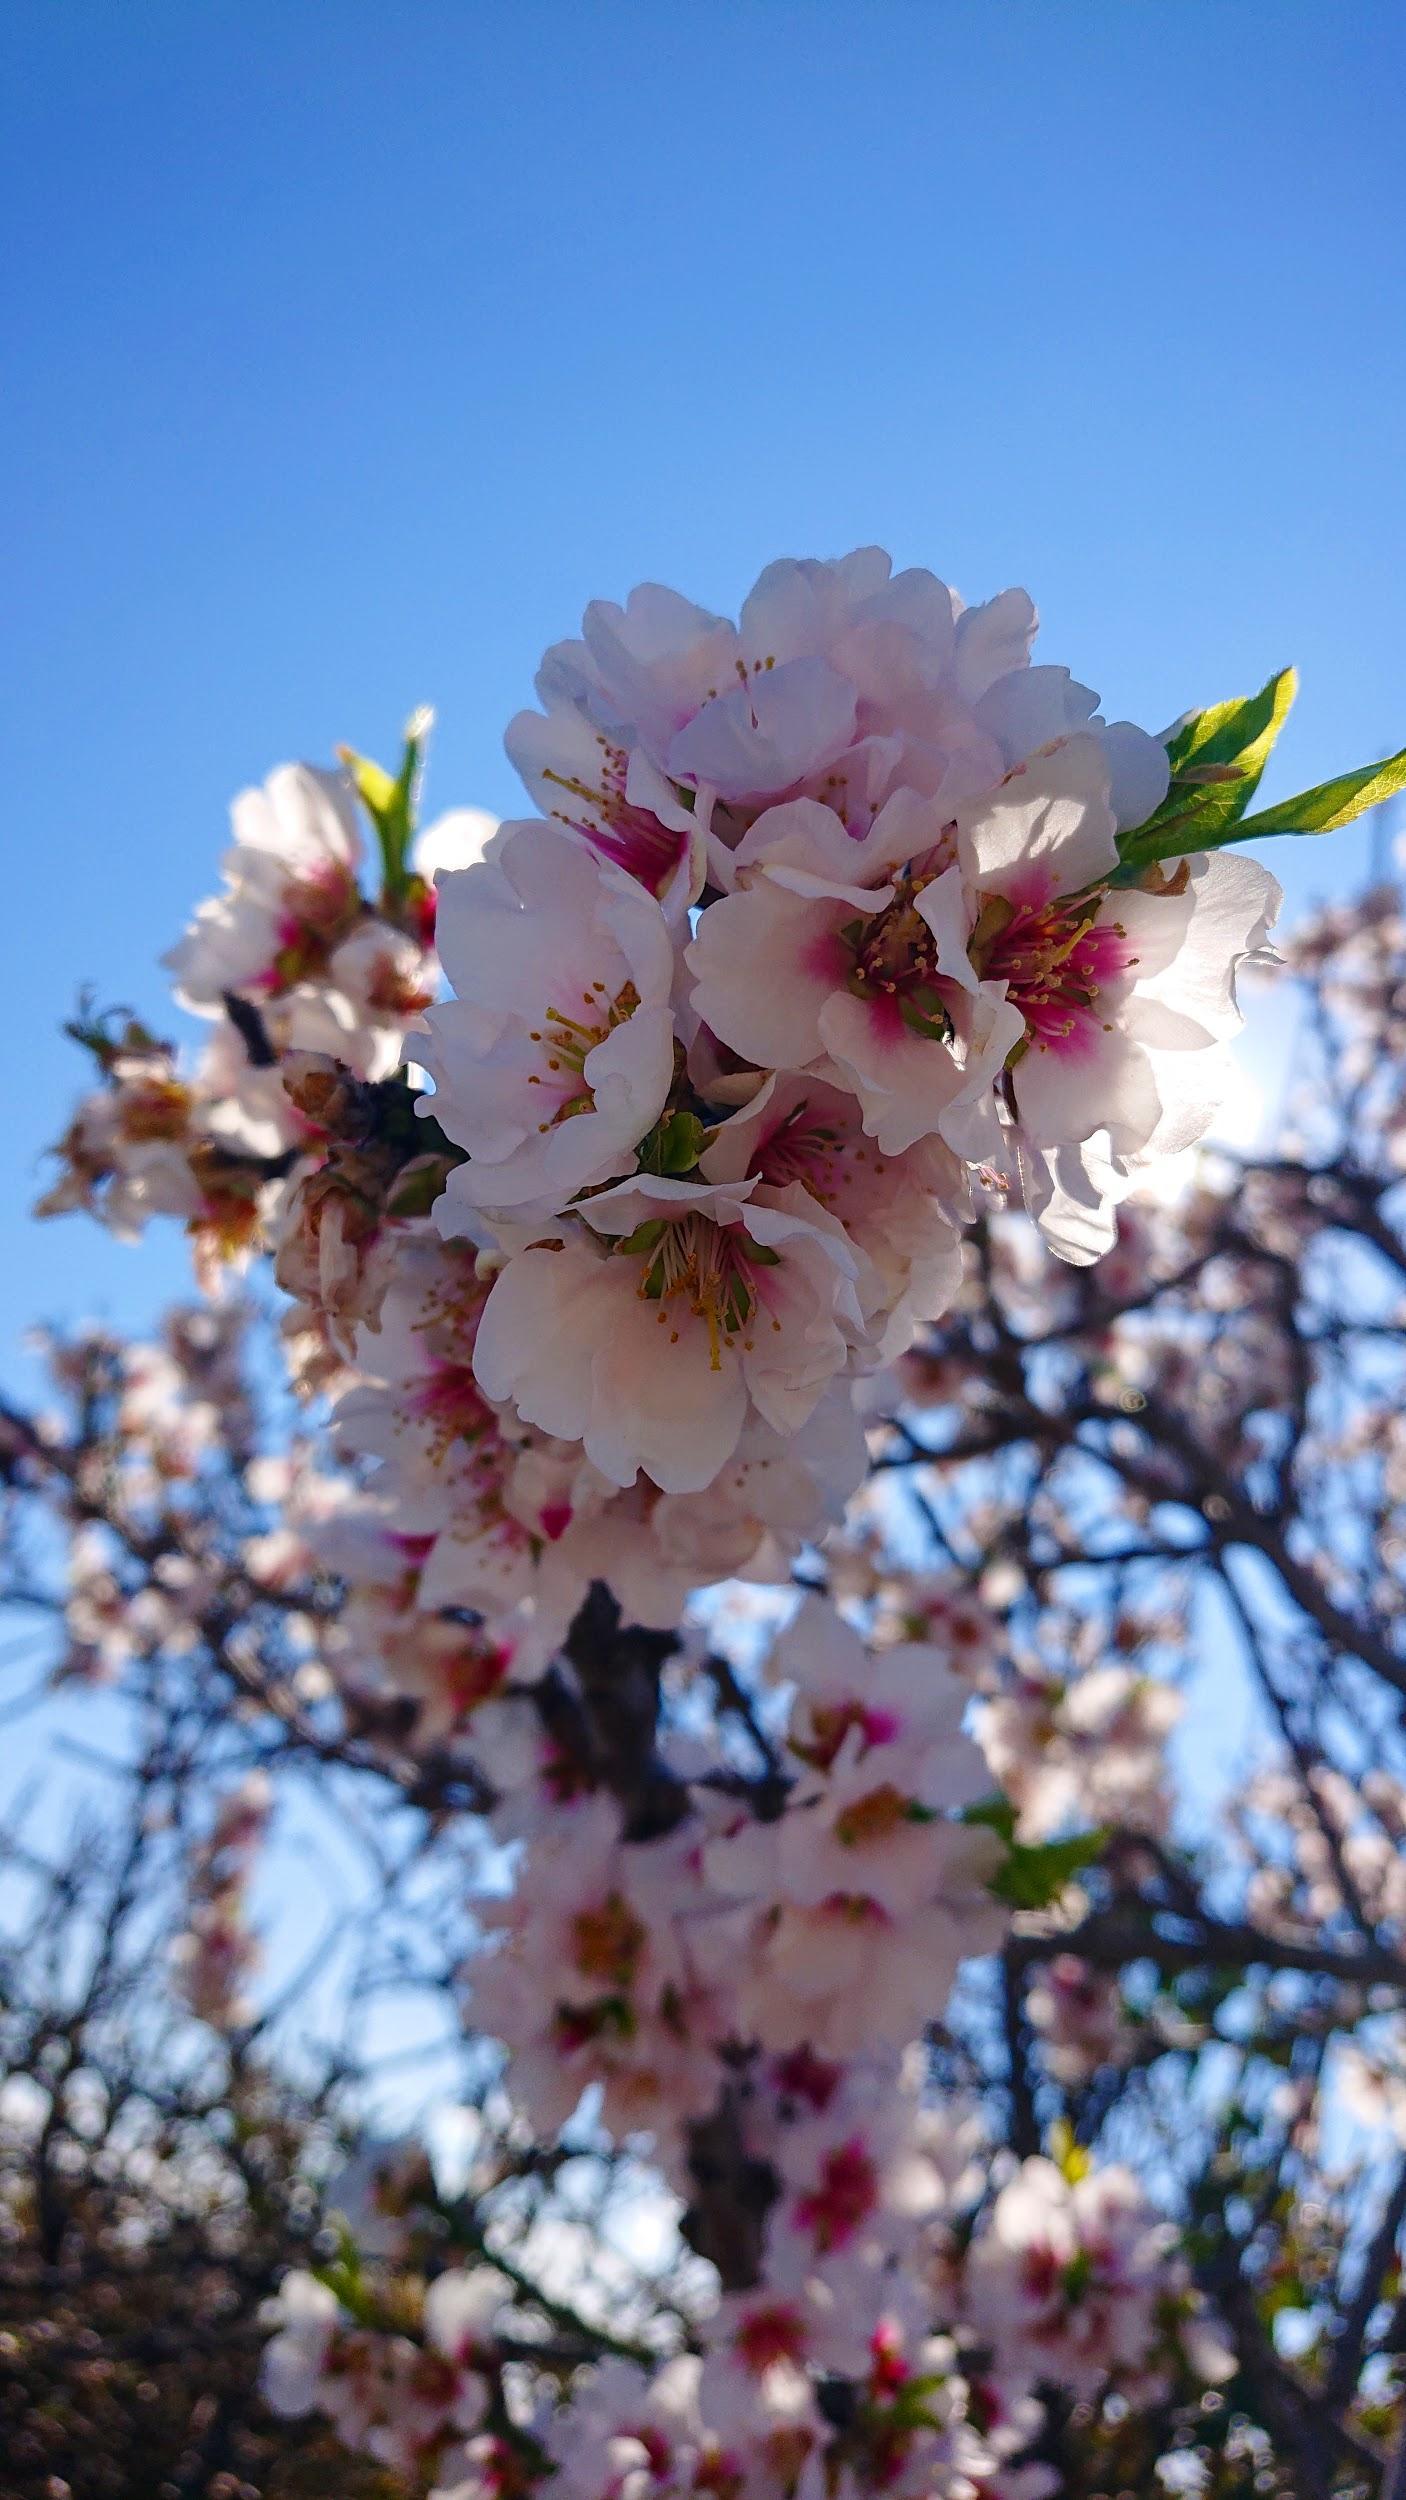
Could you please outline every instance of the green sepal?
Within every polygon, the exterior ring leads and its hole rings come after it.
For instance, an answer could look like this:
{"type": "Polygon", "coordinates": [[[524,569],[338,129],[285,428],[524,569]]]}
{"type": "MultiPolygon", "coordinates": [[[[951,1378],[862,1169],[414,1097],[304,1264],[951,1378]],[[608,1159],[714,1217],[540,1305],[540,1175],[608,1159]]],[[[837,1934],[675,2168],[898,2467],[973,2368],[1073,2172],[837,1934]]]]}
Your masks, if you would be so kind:
{"type": "Polygon", "coordinates": [[[952,1022],[944,1004],[936,992],[928,989],[920,989],[897,1000],[900,1018],[905,1028],[923,1038],[944,1042],[951,1038],[953,1030],[952,1022]]]}
{"type": "Polygon", "coordinates": [[[662,1239],[666,1228],[666,1219],[646,1219],[629,1234],[617,1238],[614,1245],[616,1252],[625,1255],[645,1255],[652,1252],[662,1239]]]}
{"type": "Polygon", "coordinates": [[[91,993],[86,991],[81,994],[75,1016],[61,1026],[64,1034],[88,1052],[105,1072],[109,1072],[117,1058],[125,1054],[144,1055],[159,1051],[164,1047],[139,1018],[124,1008],[95,1011],[91,993]]]}
{"type": "Polygon", "coordinates": [[[941,2429],[941,2406],[935,2402],[948,2383],[940,2376],[933,2373],[905,2380],[885,2403],[870,2401],[863,2409],[863,2418],[874,2428],[889,2431],[900,2430],[941,2429]]]}
{"type": "Polygon", "coordinates": [[[665,1114],[638,1147],[640,1170],[659,1177],[681,1177],[695,1168],[705,1144],[707,1133],[703,1122],[688,1110],[665,1114]]]}
{"type": "Polygon", "coordinates": [[[996,1795],[968,1806],[959,1819],[966,1825],[990,1828],[1009,1845],[1013,1843],[1016,1824],[1016,1812],[1010,1801],[1002,1795],[996,1795]]]}
{"type": "Polygon", "coordinates": [[[339,2221],[337,2229],[337,2252],[334,2258],[311,2268],[316,2278],[334,2293],[341,2307],[357,2325],[372,2326],[377,2323],[376,2305],[363,2276],[360,2252],[353,2236],[345,2224],[339,2221]]]}

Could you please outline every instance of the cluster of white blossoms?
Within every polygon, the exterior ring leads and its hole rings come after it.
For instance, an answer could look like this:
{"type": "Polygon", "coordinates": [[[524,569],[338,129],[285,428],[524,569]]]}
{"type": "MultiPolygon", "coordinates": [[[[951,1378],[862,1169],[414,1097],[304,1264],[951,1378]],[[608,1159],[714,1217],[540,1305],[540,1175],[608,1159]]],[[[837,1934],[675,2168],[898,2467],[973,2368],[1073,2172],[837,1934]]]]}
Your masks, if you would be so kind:
{"type": "Polygon", "coordinates": [[[547,2127],[560,2126],[592,2083],[617,2134],[647,2127],[666,2156],[678,2157],[688,2125],[709,2115],[741,2049],[846,2058],[903,2049],[946,1998],[961,1959],[999,1944],[1008,1915],[987,1887],[1003,1856],[996,1835],[963,1812],[992,1793],[986,1760],[961,1727],[967,1692],[939,1650],[914,1644],[874,1654],[829,1604],[812,1597],[774,1646],[770,1670],[792,1696],[769,1814],[759,1817],[753,1795],[729,1795],[718,1758],[693,1746],[665,1751],[675,1787],[666,1830],[632,1839],[616,1800],[564,1776],[562,1750],[510,1690],[486,1701],[473,1724],[474,1749],[499,1790],[502,1836],[528,1842],[513,1893],[485,1909],[484,1928],[502,1947],[472,1965],[472,2012],[511,2047],[516,2094],[547,2127]]]}
{"type": "Polygon", "coordinates": [[[264,2352],[262,2381],[265,2401],[280,2416],[293,2419],[315,2410],[329,2417],[344,2445],[412,2478],[457,2435],[475,2430],[489,2408],[489,2389],[479,2364],[493,2353],[491,2329],[507,2286],[492,2269],[445,2270],[424,2294],[419,2338],[358,2329],[331,2288],[313,2274],[297,2269],[286,2275],[267,2316],[274,2332],[264,2352]]]}
{"type": "MultiPolygon", "coordinates": [[[[209,1040],[188,1062],[134,1019],[113,1030],[105,1020],[84,1017],[67,1029],[91,1051],[103,1081],[83,1100],[58,1147],[63,1169],[36,1211],[50,1216],[82,1207],[122,1238],[135,1238],[153,1217],[177,1217],[193,1235],[201,1283],[214,1291],[223,1269],[271,1246],[288,1214],[290,1170],[317,1158],[321,1129],[284,1080],[298,1054],[319,1054],[366,1081],[388,1078],[399,1066],[406,1036],[440,986],[434,946],[435,878],[442,867],[477,857],[494,821],[475,809],[453,810],[421,832],[394,885],[368,897],[366,841],[350,776],[299,764],[277,768],[262,789],[244,791],[232,805],[234,840],[223,861],[225,891],[201,906],[185,937],[164,957],[180,1006],[214,1025],[209,1040]]],[[[410,725],[416,751],[428,728],[427,714],[410,725]]]]}
{"type": "Polygon", "coordinates": [[[530,1425],[576,1443],[610,1483],[693,1493],[712,1483],[754,1421],[796,1437],[832,1383],[892,1358],[951,1292],[973,1188],[1015,1190],[1064,1256],[1087,1260],[1113,1240],[1112,1207],[1134,1173],[1202,1132],[1219,1100],[1238,966],[1263,946],[1278,890],[1258,864],[1217,854],[1125,877],[1117,837],[1155,812],[1169,785],[1166,747],[1128,723],[1106,724],[1066,670],[1029,664],[1035,612],[1022,592],[967,611],[939,580],[867,550],[835,563],[782,562],[766,570],[734,626],[656,587],[587,611],[583,640],[551,650],[538,680],[544,711],[518,716],[508,744],[544,813],[500,827],[479,864],[440,881],[440,946],[456,997],[431,1009],[417,1054],[434,1078],[439,1126],[464,1150],[435,1213],[443,1232],[474,1239],[499,1266],[477,1338],[478,1380],[530,1425]]]}
{"type": "Polygon", "coordinates": [[[224,884],[167,959],[181,1003],[217,1024],[193,1070],[139,1026],[80,1028],[105,1078],[71,1128],[49,1210],[84,1203],[124,1230],[158,1210],[185,1218],[209,1282],[220,1260],[272,1250],[298,1386],[339,1390],[339,1445],[368,1475],[363,1570],[348,1573],[439,1646],[444,1609],[475,1609],[520,1660],[549,1658],[591,1581],[604,1580],[633,1620],[672,1626],[690,1589],[735,1575],[774,1580],[839,1518],[867,1463],[854,1392],[895,1361],[959,1285],[962,1226],[980,1206],[1023,1200],[1064,1256],[1085,1261],[1113,1240],[1116,1200],[1142,1169],[1204,1128],[1223,1080],[1238,966],[1262,947],[1278,891],[1258,864],[1223,852],[1131,865],[1119,842],[1166,801],[1169,747],[1128,723],[1107,724],[1067,670],[1030,662],[1036,614],[1021,591],[968,610],[938,579],[867,549],[838,561],[771,565],[731,624],[658,587],[588,610],[581,641],[555,646],[507,743],[542,814],[502,825],[459,809],[412,843],[413,784],[429,719],[416,716],[399,782],[348,753],[343,774],[287,765],[238,801],[224,884]],[[379,889],[367,892],[368,816],[381,849],[379,889]]]}
{"type": "MultiPolygon", "coordinates": [[[[572,1749],[570,1667],[556,1666],[556,1712],[499,1661],[461,1686],[474,1754],[497,1793],[489,1827],[518,1857],[514,1886],[480,1905],[483,1945],[464,1973],[469,2020],[506,2043],[511,2100],[540,2136],[554,2137],[592,2090],[616,2139],[643,2138],[680,2207],[712,2218],[694,2230],[723,2287],[694,2323],[693,2349],[652,2366],[607,2360],[565,2400],[521,2366],[522,2336],[503,2309],[447,2370],[440,2307],[468,2297],[458,2273],[433,2282],[419,2339],[368,2330],[323,2281],[290,2277],[276,2311],[265,2386],[280,2410],[325,2412],[347,2443],[380,2457],[418,2455],[440,2500],[477,2500],[541,2483],[550,2500],[676,2500],[696,2492],[753,2500],[832,2500],[881,2487],[901,2500],[1044,2500],[1058,2479],[1031,2455],[1052,2385],[1086,2399],[1110,2384],[1146,2398],[1171,2374],[1215,2383],[1230,2366],[1168,2230],[1125,2169],[1096,2169],[1071,2145],[1056,2160],[993,2158],[974,2113],[960,2100],[928,2105],[916,2041],[943,2005],[962,1959],[998,1948],[1010,1927],[998,1880],[1004,1848],[985,1817],[992,1772],[962,1722],[973,1685],[972,1643],[900,1640],[871,1649],[830,1602],[807,1597],[764,1662],[774,1747],[764,1803],[708,1738],[666,1734],[645,1826],[572,1749]],[[476,2369],[497,2385],[509,2415],[457,2445],[450,2428],[485,2408],[476,2369]],[[495,2334],[519,2371],[494,2374],[495,2334]]],[[[961,1615],[928,1576],[902,1611],[940,1629],[961,1615]]]]}

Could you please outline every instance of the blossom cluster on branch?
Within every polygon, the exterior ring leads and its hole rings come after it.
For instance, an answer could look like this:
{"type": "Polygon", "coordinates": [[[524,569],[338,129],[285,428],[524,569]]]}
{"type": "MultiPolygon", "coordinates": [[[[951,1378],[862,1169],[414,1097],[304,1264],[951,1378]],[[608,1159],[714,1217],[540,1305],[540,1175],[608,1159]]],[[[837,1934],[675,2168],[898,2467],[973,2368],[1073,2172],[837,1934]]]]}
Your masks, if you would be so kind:
{"type": "MultiPolygon", "coordinates": [[[[274,2040],[250,1914],[284,1776],[379,1784],[416,1838],[373,1848],[389,1939],[436,1868],[435,1919],[395,1962],[451,2003],[502,2136],[479,2195],[420,2177],[391,2229],[367,2198],[323,2196],[263,2321],[265,2405],[437,2500],[542,2492],[569,2500],[1043,2500],[1134,2454],[1144,2475],[1217,2425],[1214,2474],[1335,2477],[1384,2455],[1356,2365],[1321,2432],[1255,2310],[1253,2198],[1241,2248],[1118,2127],[1216,2034],[1234,1972],[1269,1970],[1260,2029],[1282,2023],[1275,1974],[1337,1989],[1319,2060],[1351,2005],[1392,2016],[1406,1794],[1371,1708],[1374,1790],[1328,1756],[1304,1659],[1400,1694],[1406,1666],[1378,1578],[1400,1564],[1385,1518],[1404,1484],[1386,1417],[1396,1311],[1368,1269],[1406,1265],[1366,1139],[1397,1135],[1394,925],[1380,912],[1295,944],[1322,1017],[1370,1036],[1332,1067],[1356,1125],[1230,1180],[1212,1164],[1168,1207],[1146,1194],[1214,1119],[1245,966],[1264,967],[1278,889],[1241,840],[1339,823],[1385,796],[1401,758],[1249,816],[1292,678],[1148,736],[1030,651],[1036,616],[1020,591],[967,610],[941,582],[870,551],[767,569],[732,625],[657,587],[588,610],[581,640],[555,646],[507,743],[540,814],[499,826],[469,809],[415,832],[428,715],[411,722],[400,768],[286,766],[238,802],[223,884],[167,959],[179,1003],[212,1027],[191,1065],[133,1016],[75,1021],[98,1072],[40,1211],[84,1208],[124,1237],[163,1214],[185,1222],[206,1299],[146,1347],[92,1333],[48,1348],[60,1410],[0,1421],[17,1520],[37,1500],[68,1535],[57,1687],[119,1688],[142,1719],[139,1834],[171,1825],[169,1980],[243,2077],[274,2040]],[[1279,1741],[1227,1818],[1245,1878],[1216,1885],[1180,1830],[1169,1769],[1196,1572],[1215,1578],[1279,1741]],[[653,2309],[636,2279],[628,2333],[550,2253],[563,2163],[610,2177],[621,2150],[645,2160],[673,2253],[653,2309]],[[1248,1552],[1295,1618],[1286,1653],[1235,1558],[1248,1552]],[[1330,1514],[1351,1468],[1380,1506],[1354,1540],[1330,1514]],[[260,1259],[284,1298],[267,1322],[227,1281],[260,1259]],[[1333,1570],[1305,1550],[1311,1489],[1333,1570]],[[285,1387],[249,1358],[268,1325],[285,1387]]],[[[51,2120],[33,2157],[53,2194],[51,2120]]],[[[1358,2078],[1390,2069],[1371,2031],[1358,2078]]]]}

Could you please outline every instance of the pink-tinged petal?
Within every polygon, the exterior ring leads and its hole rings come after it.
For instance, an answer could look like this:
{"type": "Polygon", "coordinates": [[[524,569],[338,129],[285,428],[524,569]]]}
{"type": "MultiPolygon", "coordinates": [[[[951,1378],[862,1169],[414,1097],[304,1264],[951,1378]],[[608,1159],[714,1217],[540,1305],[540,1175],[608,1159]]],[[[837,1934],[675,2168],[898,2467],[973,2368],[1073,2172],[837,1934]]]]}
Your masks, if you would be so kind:
{"type": "Polygon", "coordinates": [[[850,914],[846,905],[791,896],[764,878],[743,891],[709,905],[684,959],[694,979],[692,1008],[720,1040],[742,1057],[767,1067],[804,1067],[820,1050],[818,1019],[826,999],[847,974],[850,961],[837,931],[850,914]]]}
{"type": "MultiPolygon", "coordinates": [[[[771,869],[799,869],[819,879],[835,878],[841,885],[863,883],[868,876],[868,844],[854,839],[841,812],[812,798],[798,798],[764,810],[743,836],[733,854],[735,871],[761,864],[771,869]]],[[[884,882],[882,873],[871,881],[884,882]]]]}
{"type": "Polygon", "coordinates": [[[346,776],[303,764],[279,767],[266,784],[267,813],[262,822],[238,815],[236,802],[236,829],[239,840],[252,838],[258,845],[272,848],[293,863],[320,853],[350,868],[360,857],[361,841],[356,805],[346,776]]]}
{"type": "Polygon", "coordinates": [[[745,600],[740,615],[740,636],[749,660],[782,660],[827,653],[859,604],[882,596],[890,586],[891,558],[880,548],[868,547],[834,561],[782,558],[766,566],[745,600]]]}
{"type": "Polygon", "coordinates": [[[1180,892],[1164,893],[1135,888],[1111,892],[1100,909],[1097,926],[1116,924],[1126,943],[1127,961],[1139,988],[1146,988],[1178,962],[1186,945],[1196,907],[1194,886],[1189,882],[1180,892]]]}
{"type": "Polygon", "coordinates": [[[579,1440],[589,1415],[591,1362],[599,1330],[612,1316],[602,1268],[565,1245],[561,1249],[530,1248],[510,1260],[496,1279],[480,1320],[474,1350],[474,1372],[487,1397],[515,1404],[523,1419],[564,1440],[579,1440]]]}
{"type": "Polygon", "coordinates": [[[961,693],[974,703],[1001,677],[1028,664],[1029,650],[1039,624],[1036,610],[1026,591],[1012,588],[959,616],[956,629],[956,680],[961,693]]]}
{"type": "Polygon", "coordinates": [[[457,1185],[460,1197],[498,1210],[535,1204],[552,1213],[581,1189],[630,1169],[636,1145],[657,1119],[672,1080],[674,945],[659,903],[635,881],[557,828],[530,820],[500,839],[493,859],[442,880],[441,949],[447,969],[464,994],[429,1011],[416,1054],[435,1082],[435,1116],[470,1157],[457,1185]]]}
{"type": "Polygon", "coordinates": [[[1184,1052],[1203,1051],[1208,1047],[1208,1034],[1205,1026],[1158,999],[1135,990],[1118,1009],[1118,1021],[1125,1033],[1142,1048],[1154,1051],[1184,1052]]]}
{"type": "Polygon", "coordinates": [[[1110,769],[1110,799],[1119,831],[1141,826],[1160,806],[1169,788],[1170,769],[1166,746],[1133,723],[1121,720],[1108,723],[1099,734],[1110,769]]]}
{"type": "Polygon", "coordinates": [[[1119,1029],[1108,1030],[1091,1015],[1050,1049],[1035,1043],[1018,1061],[1010,1081],[1021,1129],[1039,1147],[1074,1143],[1107,1129],[1116,1154],[1135,1152],[1155,1130],[1162,1106],[1149,1057],[1119,1029]]]}
{"type": "Polygon", "coordinates": [[[1188,891],[1191,908],[1181,949],[1163,972],[1148,970],[1153,994],[1181,1013],[1192,1017],[1216,1040],[1230,1039],[1242,1022],[1235,995],[1236,974],[1243,961],[1264,951],[1283,896],[1276,879],[1256,861],[1237,853],[1221,852],[1193,861],[1188,891]]]}
{"type": "Polygon", "coordinates": [[[1098,1152],[1098,1142],[1039,1149],[1016,1137],[1016,1151],[1022,1198],[1053,1253],[1071,1265],[1091,1265],[1112,1248],[1117,1236],[1116,1202],[1120,1187],[1105,1150],[1098,1152]]]}
{"type": "Polygon", "coordinates": [[[834,874],[816,875],[800,867],[768,864],[760,873],[770,883],[805,900],[826,900],[845,904],[848,913],[870,917],[892,897],[895,888],[887,883],[876,887],[844,884],[834,874]]]}
{"type": "Polygon", "coordinates": [[[740,1356],[724,1346],[715,1360],[706,1323],[676,1302],[658,1304],[633,1297],[633,1310],[618,1302],[609,1332],[601,1338],[593,1363],[593,1407],[584,1442],[589,1458],[613,1483],[632,1484],[640,1467],[667,1494],[698,1492],[713,1481],[737,1445],[748,1403],[740,1356]]]}
{"type": "Polygon", "coordinates": [[[936,970],[942,976],[974,992],[980,985],[966,948],[971,925],[961,873],[955,866],[936,877],[916,895],[916,909],[934,938],[936,970]]]}
{"type": "Polygon", "coordinates": [[[423,2322],[430,2345],[455,2359],[464,2359],[489,2333],[502,2307],[507,2284],[489,2268],[477,2266],[471,2270],[451,2268],[435,2278],[426,2292],[423,2322]]]}
{"type": "MultiPolygon", "coordinates": [[[[622,607],[611,601],[592,601],[583,618],[584,652],[595,682],[586,705],[601,726],[634,725],[662,765],[670,736],[706,702],[711,691],[731,681],[737,658],[736,628],[664,585],[638,585],[622,607]]],[[[537,689],[550,698],[545,667],[537,689]]],[[[572,683],[569,669],[560,677],[564,688],[572,683]]],[[[559,652],[571,652],[583,646],[559,646],[559,652]]]]}
{"type": "Polygon", "coordinates": [[[600,1233],[613,1237],[625,1236],[644,1222],[657,1218],[674,1219],[694,1213],[720,1223],[737,1221],[757,1184],[753,1178],[723,1184],[699,1183],[692,1180],[640,1174],[593,1195],[578,1212],[600,1233]]]}
{"type": "Polygon", "coordinates": [[[908,788],[899,788],[883,803],[869,833],[857,848],[865,864],[864,873],[877,881],[879,872],[914,864],[933,862],[935,853],[950,857],[952,813],[941,793],[928,797],[908,788]]]}
{"type": "Polygon", "coordinates": [[[1203,1136],[1222,1105],[1233,1066],[1228,1045],[1215,1043],[1170,1059],[1154,1053],[1150,1061],[1163,1106],[1155,1128],[1130,1158],[1137,1167],[1180,1153],[1203,1136]]]}
{"type": "Polygon", "coordinates": [[[687,884],[699,835],[667,784],[638,754],[615,742],[578,711],[556,710],[545,716],[525,710],[509,726],[506,741],[509,755],[540,807],[544,817],[637,881],[663,902],[682,880],[687,884]]]}
{"type": "Polygon", "coordinates": [[[1018,667],[994,683],[974,706],[977,719],[998,742],[1009,765],[1084,728],[1097,710],[1097,694],[1073,679],[1068,669],[1055,665],[1018,667]]]}
{"type": "Polygon", "coordinates": [[[855,736],[855,695],[849,683],[822,658],[800,658],[751,675],[706,703],[673,738],[663,765],[670,778],[707,787],[723,800],[744,801],[783,796],[836,759],[855,736]]]}
{"type": "Polygon", "coordinates": [[[1075,894],[1109,874],[1118,862],[1107,766],[1097,738],[1079,734],[1013,770],[994,791],[957,809],[962,862],[980,892],[994,892],[1029,905],[1075,894]]]}
{"type": "Polygon", "coordinates": [[[820,1022],[821,1040],[862,1102],[865,1126],[885,1154],[900,1153],[936,1129],[939,1112],[960,1087],[959,1074],[942,1044],[905,1026],[897,1002],[885,996],[865,1001],[838,990],[827,1002],[820,1022]]]}

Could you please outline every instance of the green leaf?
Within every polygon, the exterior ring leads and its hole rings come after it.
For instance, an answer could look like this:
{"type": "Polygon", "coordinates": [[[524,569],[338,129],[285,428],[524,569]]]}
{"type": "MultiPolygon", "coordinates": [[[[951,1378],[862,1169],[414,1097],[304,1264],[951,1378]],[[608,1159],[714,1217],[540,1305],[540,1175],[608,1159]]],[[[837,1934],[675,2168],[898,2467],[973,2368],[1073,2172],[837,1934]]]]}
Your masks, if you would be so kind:
{"type": "Polygon", "coordinates": [[[1167,794],[1150,819],[1118,837],[1123,883],[1130,882],[1141,870],[1161,860],[1218,848],[1237,837],[1233,830],[1251,801],[1297,691],[1297,673],[1290,667],[1273,676],[1255,696],[1220,703],[1188,717],[1167,742],[1171,779],[1167,794]]]}
{"type": "Polygon", "coordinates": [[[1226,771],[1258,778],[1297,694],[1297,672],[1291,667],[1278,672],[1253,697],[1231,699],[1188,716],[1176,729],[1167,746],[1173,778],[1195,781],[1197,774],[1212,787],[1221,786],[1220,775],[1226,771]]]}
{"type": "Polygon", "coordinates": [[[1000,1794],[967,1807],[960,1818],[966,1824],[992,1829],[1005,1845],[1005,1859],[987,1884],[991,1893],[1016,1909],[1041,1909],[1056,1900],[1068,1881],[1101,1854],[1109,1834],[1099,1828],[1043,1844],[1022,1844],[1015,1839],[1017,1815],[1010,1801],[1000,1794]]]}
{"type": "Polygon", "coordinates": [[[1006,1827],[1006,1816],[1013,1831],[1014,1817],[1006,1801],[1000,1800],[997,1806],[968,1809],[964,1821],[988,1824],[1007,1841],[1006,1859],[987,1883],[989,1891],[1013,1909],[1032,1910],[1046,1907],[1056,1900],[1069,1881],[1101,1855],[1109,1835],[1105,1829],[1096,1829],[1041,1844],[1022,1844],[1013,1839],[1006,1827]]]}
{"type": "Polygon", "coordinates": [[[1406,748],[1391,757],[1339,776],[1273,808],[1242,819],[1228,838],[1236,842],[1278,835],[1308,835],[1337,830],[1406,789],[1406,748]]]}
{"type": "Polygon", "coordinates": [[[376,829],[382,864],[382,900],[392,907],[404,901],[413,879],[408,856],[414,832],[419,781],[425,749],[435,715],[428,707],[420,707],[406,724],[401,767],[394,778],[381,766],[346,746],[337,750],[376,829]]]}
{"type": "Polygon", "coordinates": [[[1015,1809],[1003,1795],[996,1795],[989,1799],[982,1800],[966,1808],[960,1818],[964,1824],[991,1828],[1009,1845],[1013,1843],[1016,1823],[1015,1809]]]}

